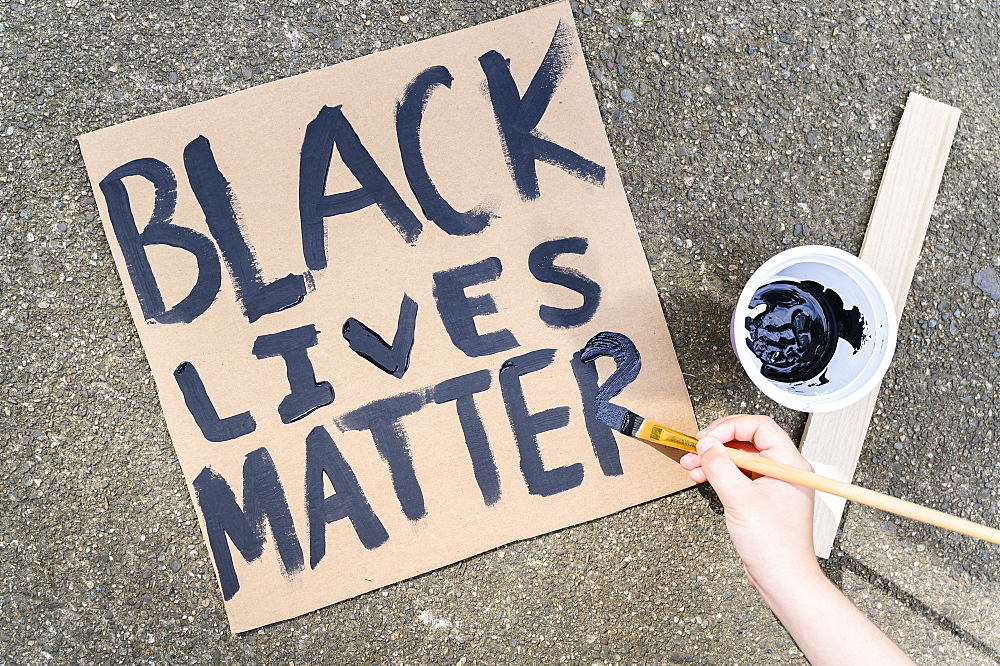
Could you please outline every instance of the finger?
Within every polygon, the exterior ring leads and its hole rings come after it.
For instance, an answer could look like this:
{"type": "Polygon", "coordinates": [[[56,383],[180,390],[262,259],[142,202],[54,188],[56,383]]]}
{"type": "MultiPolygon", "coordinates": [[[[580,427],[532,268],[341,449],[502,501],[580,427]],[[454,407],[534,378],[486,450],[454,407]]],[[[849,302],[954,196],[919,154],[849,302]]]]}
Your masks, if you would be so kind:
{"type": "Polygon", "coordinates": [[[678,463],[686,470],[690,471],[700,466],[700,461],[698,455],[694,453],[685,454],[678,463]]]}
{"type": "MultiPolygon", "coordinates": [[[[731,449],[737,449],[751,453],[758,453],[758,451],[752,443],[748,442],[742,442],[734,441],[726,444],[726,448],[731,449]]],[[[761,475],[757,473],[740,468],[745,476],[752,480],[758,479],[761,475]]]]}
{"type": "Polygon", "coordinates": [[[738,414],[734,414],[721,417],[717,419],[700,431],[696,436],[699,438],[705,435],[709,434],[720,426],[735,421],[747,419],[765,419],[770,417],[758,415],[738,414]]]}
{"type": "Polygon", "coordinates": [[[739,418],[746,415],[727,415],[716,419],[711,423],[696,434],[696,438],[700,439],[705,434],[712,430],[718,425],[724,421],[736,418],[739,418]]]}
{"type": "Polygon", "coordinates": [[[723,504],[727,506],[738,506],[744,503],[753,491],[753,484],[732,461],[722,442],[716,437],[709,435],[700,440],[697,447],[702,470],[706,478],[712,485],[723,504]]]}
{"type": "Polygon", "coordinates": [[[740,414],[722,417],[705,429],[705,434],[716,436],[725,441],[722,435],[730,436],[730,441],[740,440],[745,441],[753,441],[754,435],[760,435],[764,437],[775,437],[785,433],[769,416],[740,414]]]}
{"type": "Polygon", "coordinates": [[[715,437],[724,442],[736,441],[749,442],[766,457],[803,469],[811,469],[810,465],[801,455],[787,434],[770,417],[762,416],[739,415],[720,419],[706,435],[715,437]]]}
{"type": "MultiPolygon", "coordinates": [[[[693,469],[701,465],[700,459],[697,453],[687,453],[680,458],[679,464],[687,470],[693,469]]],[[[727,448],[731,448],[754,453],[758,452],[752,443],[746,442],[738,442],[734,441],[726,444],[727,448]]]]}
{"type": "Polygon", "coordinates": [[[691,480],[696,483],[703,483],[707,481],[704,471],[699,467],[689,471],[688,475],[691,480]]]}

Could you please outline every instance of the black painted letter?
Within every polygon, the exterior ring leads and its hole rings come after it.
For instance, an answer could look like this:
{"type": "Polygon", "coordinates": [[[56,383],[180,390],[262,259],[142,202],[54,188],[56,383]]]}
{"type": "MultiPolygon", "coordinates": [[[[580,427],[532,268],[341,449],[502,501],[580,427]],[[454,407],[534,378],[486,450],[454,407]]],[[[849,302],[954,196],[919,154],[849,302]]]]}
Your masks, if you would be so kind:
{"type": "Polygon", "coordinates": [[[423,494],[416,477],[406,432],[400,419],[421,409],[426,403],[425,395],[413,392],[375,401],[344,415],[336,424],[343,430],[370,430],[379,455],[387,462],[395,492],[403,512],[409,520],[415,521],[425,516],[426,512],[423,494]]]}
{"type": "Polygon", "coordinates": [[[290,274],[273,282],[264,284],[255,257],[243,236],[236,213],[234,196],[229,183],[219,169],[207,137],[199,136],[185,147],[183,157],[189,182],[205,216],[206,222],[218,245],[232,278],[236,294],[249,321],[254,322],[264,315],[272,313],[297,305],[306,294],[303,275],[290,274]]]}
{"type": "Polygon", "coordinates": [[[539,187],[535,161],[542,161],[554,165],[587,182],[603,186],[606,168],[546,138],[536,129],[566,71],[571,67],[573,58],[573,30],[561,19],[545,56],[522,97],[511,74],[509,63],[498,51],[490,51],[478,58],[486,76],[489,93],[510,172],[522,199],[526,201],[539,198],[539,187]]]}
{"type": "Polygon", "coordinates": [[[529,413],[521,383],[523,375],[541,370],[550,365],[554,357],[555,349],[541,349],[510,359],[503,364],[499,372],[499,380],[503,397],[517,445],[520,458],[520,468],[531,495],[550,496],[581,485],[584,475],[583,464],[578,462],[571,465],[545,470],[536,435],[564,427],[569,423],[569,408],[565,406],[551,408],[537,413],[529,413]]]}
{"type": "Polygon", "coordinates": [[[238,505],[234,493],[226,480],[209,467],[205,467],[192,483],[202,513],[225,600],[229,601],[240,588],[229,545],[230,540],[247,562],[253,562],[262,555],[265,540],[264,523],[265,517],[271,530],[285,574],[294,574],[303,567],[303,556],[284,491],[271,458],[266,449],[262,447],[247,454],[243,468],[243,509],[238,505]]]}
{"type": "Polygon", "coordinates": [[[644,419],[630,410],[609,401],[618,395],[632,382],[636,379],[641,369],[641,360],[639,352],[632,341],[623,334],[605,331],[594,335],[579,353],[579,359],[584,363],[590,363],[603,356],[609,356],[615,361],[616,369],[608,379],[598,387],[594,397],[596,416],[598,420],[614,430],[630,436],[635,436],[644,419]]]}
{"type": "Polygon", "coordinates": [[[231,440],[253,432],[257,426],[249,411],[223,418],[220,418],[194,365],[189,362],[183,362],[174,370],[174,377],[182,393],[186,405],[206,440],[213,442],[221,442],[231,440]]]}
{"type": "Polygon", "coordinates": [[[277,333],[259,336],[256,340],[252,352],[258,359],[281,356],[286,364],[286,373],[291,392],[281,401],[278,410],[282,422],[287,424],[302,418],[316,409],[329,404],[334,401],[334,390],[328,381],[317,382],[312,364],[308,356],[307,348],[317,345],[318,332],[314,325],[307,325],[277,333]]]}
{"type": "Polygon", "coordinates": [[[306,470],[305,475],[306,501],[310,538],[310,566],[314,569],[326,554],[326,525],[345,518],[349,519],[363,546],[370,550],[378,547],[387,541],[388,535],[383,525],[369,505],[355,475],[324,426],[317,426],[308,434],[306,442],[306,470]],[[333,495],[326,497],[324,487],[324,475],[329,479],[335,491],[333,495]]]}
{"type": "Polygon", "coordinates": [[[465,288],[496,280],[503,269],[499,258],[491,257],[479,262],[434,273],[433,278],[434,282],[433,293],[442,321],[454,345],[470,357],[485,356],[518,347],[518,343],[509,329],[503,329],[479,335],[473,317],[498,313],[497,307],[491,295],[487,294],[471,297],[465,294],[465,288]]]}
{"type": "Polygon", "coordinates": [[[307,265],[312,271],[327,267],[324,218],[357,211],[373,204],[377,205],[407,243],[414,244],[421,231],[422,224],[408,207],[361,142],[360,138],[344,115],[340,106],[330,107],[324,106],[314,120],[307,126],[300,154],[299,203],[303,253],[307,265]],[[327,178],[335,145],[341,159],[362,187],[354,190],[326,195],[327,178]]]}
{"type": "Polygon", "coordinates": [[[481,370],[476,372],[446,380],[435,387],[433,392],[435,404],[439,404],[454,401],[472,463],[474,475],[486,505],[493,505],[499,500],[501,493],[498,472],[483,423],[474,400],[474,394],[488,390],[491,384],[491,377],[488,370],[481,370]]]}
{"type": "Polygon", "coordinates": [[[595,453],[603,473],[607,476],[617,476],[623,474],[618,445],[612,431],[597,418],[596,407],[599,389],[599,377],[595,364],[582,362],[581,352],[575,352],[572,358],[571,364],[581,395],[586,426],[595,453]]]}
{"type": "Polygon", "coordinates": [[[115,169],[101,181],[100,188],[106,200],[110,221],[119,245],[143,315],[147,321],[164,324],[189,323],[207,310],[217,296],[221,285],[221,266],[213,243],[206,236],[188,228],[170,224],[176,205],[176,180],[170,168],[163,162],[150,158],[144,158],[131,161],[115,169]],[[160,244],[183,249],[194,255],[197,261],[198,277],[189,294],[168,311],[165,306],[146,254],[145,247],[160,244]],[[131,176],[139,176],[151,182],[155,189],[155,200],[151,216],[144,230],[139,234],[132,212],[128,192],[122,180],[131,176]]]}
{"type": "Polygon", "coordinates": [[[453,78],[445,66],[434,66],[423,71],[409,83],[396,109],[396,128],[399,147],[405,174],[410,187],[417,199],[425,216],[448,234],[457,235],[471,235],[479,233],[488,225],[494,216],[489,210],[481,206],[464,213],[457,212],[439,193],[428,173],[421,149],[420,138],[422,117],[430,95],[437,86],[443,85],[450,88],[453,78]]]}
{"type": "Polygon", "coordinates": [[[402,377],[408,368],[410,355],[414,341],[415,326],[418,306],[416,302],[404,293],[400,309],[395,336],[391,345],[387,344],[381,336],[363,323],[352,317],[345,322],[342,331],[344,337],[353,351],[384,371],[398,378],[402,377]]]}
{"type": "Polygon", "coordinates": [[[598,284],[573,268],[557,266],[553,262],[557,255],[568,253],[584,255],[588,246],[588,240],[579,236],[544,241],[534,248],[529,255],[528,264],[530,272],[539,281],[563,286],[583,295],[583,304],[576,308],[568,309],[554,307],[542,304],[539,309],[539,315],[542,321],[552,328],[568,328],[577,327],[589,322],[594,315],[600,302],[601,289],[598,284]]]}

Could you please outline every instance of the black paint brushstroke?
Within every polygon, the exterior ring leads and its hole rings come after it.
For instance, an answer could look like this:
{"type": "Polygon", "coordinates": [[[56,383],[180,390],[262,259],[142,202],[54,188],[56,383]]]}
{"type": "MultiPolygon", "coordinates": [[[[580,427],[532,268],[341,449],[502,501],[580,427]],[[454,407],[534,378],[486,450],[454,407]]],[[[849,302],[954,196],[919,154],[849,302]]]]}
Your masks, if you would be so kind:
{"type": "Polygon", "coordinates": [[[503,268],[498,257],[490,257],[479,262],[433,273],[433,293],[440,316],[452,343],[469,357],[485,356],[508,350],[520,345],[507,328],[482,334],[477,331],[474,318],[499,312],[491,295],[487,293],[472,297],[465,295],[466,288],[497,280],[503,268]]]}
{"type": "Polygon", "coordinates": [[[570,253],[584,255],[588,246],[587,238],[580,237],[567,237],[545,241],[536,246],[529,254],[528,265],[531,274],[539,281],[565,287],[580,294],[583,298],[583,304],[576,308],[559,308],[542,304],[539,308],[539,316],[544,323],[553,328],[571,328],[580,326],[590,321],[596,312],[601,300],[601,286],[572,267],[555,266],[554,260],[557,255],[570,253]]]}
{"type": "Polygon", "coordinates": [[[520,457],[520,469],[530,494],[546,497],[580,486],[584,477],[584,470],[581,462],[546,470],[541,455],[537,435],[564,427],[569,424],[569,408],[565,406],[555,407],[534,413],[529,413],[521,381],[521,376],[547,368],[554,360],[555,349],[540,349],[510,359],[503,364],[499,372],[500,387],[520,457]]]}
{"type": "Polygon", "coordinates": [[[598,402],[599,378],[595,364],[582,361],[581,352],[575,352],[570,363],[581,394],[586,427],[595,453],[603,473],[607,476],[617,476],[623,474],[619,448],[615,438],[607,426],[598,419],[596,411],[598,402]]]}
{"type": "Polygon", "coordinates": [[[236,211],[236,201],[229,182],[218,168],[210,143],[206,137],[200,136],[187,144],[182,155],[190,186],[203,212],[206,222],[217,244],[231,276],[237,297],[249,322],[256,322],[260,317],[297,305],[305,296],[303,275],[291,274],[270,283],[263,282],[254,253],[244,238],[236,211]]]}
{"type": "Polygon", "coordinates": [[[249,411],[222,418],[220,418],[194,365],[189,362],[183,362],[174,370],[174,377],[188,409],[206,440],[213,442],[229,441],[253,432],[256,428],[256,423],[249,411]]]}
{"type": "Polygon", "coordinates": [[[370,551],[385,543],[389,537],[387,532],[368,502],[355,475],[332,438],[323,426],[317,426],[308,435],[306,441],[305,486],[306,510],[309,525],[310,567],[314,569],[326,554],[326,526],[345,518],[349,519],[362,545],[370,551]],[[324,486],[324,475],[328,478],[335,491],[333,495],[326,496],[324,486]]]}
{"type": "Polygon", "coordinates": [[[633,412],[610,402],[615,397],[636,379],[641,369],[641,361],[639,353],[633,342],[624,334],[613,332],[601,332],[592,337],[579,353],[581,361],[588,363],[600,357],[609,356],[615,360],[616,370],[597,390],[595,398],[596,415],[598,420],[614,430],[634,437],[644,419],[633,412]]]}
{"type": "Polygon", "coordinates": [[[291,392],[284,397],[279,405],[278,410],[282,422],[288,424],[300,419],[317,409],[333,402],[335,395],[333,388],[328,381],[317,382],[312,363],[308,356],[307,349],[316,345],[318,340],[318,330],[311,324],[276,333],[263,335],[256,339],[251,353],[259,359],[281,356],[286,365],[286,376],[291,392]]]}
{"type": "Polygon", "coordinates": [[[474,395],[489,389],[491,385],[491,376],[488,370],[482,370],[447,380],[434,387],[433,398],[436,405],[454,401],[472,464],[474,475],[486,505],[491,506],[499,500],[501,495],[500,481],[497,468],[484,425],[475,403],[474,395]]]}
{"type": "Polygon", "coordinates": [[[407,435],[401,421],[403,417],[418,411],[427,403],[427,396],[422,393],[410,392],[372,402],[342,416],[336,423],[343,431],[358,430],[370,430],[377,451],[388,465],[393,486],[401,508],[409,520],[416,521],[426,516],[424,497],[415,473],[407,435]]]}
{"type": "Polygon", "coordinates": [[[358,211],[375,203],[397,230],[407,244],[414,244],[422,229],[422,223],[407,206],[368,151],[339,106],[332,107],[324,106],[313,121],[308,124],[301,147],[299,177],[299,205],[303,255],[309,270],[321,270],[327,266],[325,239],[325,218],[358,211]],[[340,158],[361,186],[354,190],[326,195],[326,187],[334,146],[339,152],[340,158]]]}
{"type": "Polygon", "coordinates": [[[404,171],[409,185],[420,205],[424,215],[448,234],[465,236],[481,233],[496,215],[482,205],[468,212],[458,212],[440,195],[427,170],[420,143],[421,125],[426,106],[432,92],[439,86],[451,87],[453,77],[445,66],[433,66],[418,74],[406,87],[401,101],[396,105],[396,132],[404,171]]]}
{"type": "Polygon", "coordinates": [[[131,161],[115,169],[102,180],[99,186],[106,200],[110,222],[117,240],[143,316],[147,322],[165,324],[190,323],[209,308],[219,293],[221,282],[221,266],[213,241],[193,230],[170,223],[176,208],[177,186],[175,177],[168,165],[151,157],[131,161]],[[196,257],[198,276],[189,294],[169,310],[165,306],[145,250],[149,245],[165,245],[186,250],[196,257]],[[139,233],[131,208],[128,192],[123,180],[132,176],[139,176],[153,184],[155,196],[152,214],[143,231],[139,233]]]}
{"type": "Polygon", "coordinates": [[[496,51],[489,51],[478,58],[487,80],[487,86],[509,170],[521,198],[526,201],[537,199],[540,194],[535,162],[542,161],[558,167],[585,181],[603,187],[606,171],[604,167],[546,138],[536,128],[551,101],[556,89],[573,62],[574,56],[572,27],[560,20],[543,60],[522,97],[511,74],[509,61],[496,51]]]}
{"type": "Polygon", "coordinates": [[[262,447],[247,454],[243,467],[243,509],[238,505],[234,493],[226,480],[210,467],[205,467],[192,483],[202,515],[225,600],[230,600],[240,588],[229,545],[230,540],[246,562],[253,562],[261,557],[265,541],[264,520],[269,524],[284,572],[288,575],[298,572],[303,566],[303,556],[285,494],[272,460],[266,449],[262,447]]]}
{"type": "Polygon", "coordinates": [[[381,336],[363,323],[353,317],[346,320],[341,332],[352,350],[379,368],[397,378],[402,378],[408,368],[410,355],[414,342],[415,325],[418,307],[416,302],[404,293],[400,309],[395,336],[391,345],[387,344],[381,336]]]}

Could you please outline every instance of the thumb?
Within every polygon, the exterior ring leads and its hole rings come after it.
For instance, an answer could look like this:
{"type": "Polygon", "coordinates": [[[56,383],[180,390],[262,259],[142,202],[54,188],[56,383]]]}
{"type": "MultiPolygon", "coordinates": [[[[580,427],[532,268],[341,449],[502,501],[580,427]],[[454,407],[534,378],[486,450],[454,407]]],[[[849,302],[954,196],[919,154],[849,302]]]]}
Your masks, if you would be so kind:
{"type": "Polygon", "coordinates": [[[713,436],[705,436],[698,442],[697,449],[702,469],[708,481],[713,487],[723,504],[728,507],[740,504],[748,491],[752,489],[752,483],[731,460],[722,442],[713,436]]]}

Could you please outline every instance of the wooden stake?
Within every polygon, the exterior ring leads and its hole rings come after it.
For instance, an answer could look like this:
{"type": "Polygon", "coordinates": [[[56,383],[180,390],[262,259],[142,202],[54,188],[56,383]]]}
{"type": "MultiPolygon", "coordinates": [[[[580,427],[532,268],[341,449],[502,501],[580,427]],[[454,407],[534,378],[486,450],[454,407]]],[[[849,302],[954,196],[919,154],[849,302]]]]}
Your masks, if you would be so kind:
{"type": "MultiPolygon", "coordinates": [[[[895,304],[897,315],[901,316],[958,122],[961,110],[911,93],[898,128],[871,215],[860,258],[873,268],[885,284],[895,304]]],[[[858,402],[839,411],[811,415],[807,421],[801,444],[801,452],[819,472],[838,481],[849,482],[853,477],[878,396],[877,388],[858,402]]],[[[817,556],[829,557],[846,501],[836,496],[819,495],[815,504],[814,545],[817,556]]]]}

